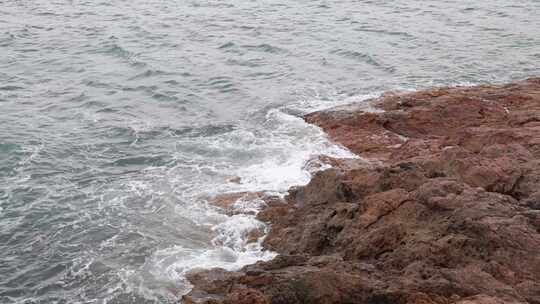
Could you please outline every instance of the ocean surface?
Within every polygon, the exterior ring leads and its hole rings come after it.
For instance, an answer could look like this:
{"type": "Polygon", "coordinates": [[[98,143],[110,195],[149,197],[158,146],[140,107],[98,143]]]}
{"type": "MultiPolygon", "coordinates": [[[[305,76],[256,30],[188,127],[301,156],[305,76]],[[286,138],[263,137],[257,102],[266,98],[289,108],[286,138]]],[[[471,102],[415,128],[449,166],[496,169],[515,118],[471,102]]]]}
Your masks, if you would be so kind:
{"type": "MultiPolygon", "coordinates": [[[[449,1],[419,0],[376,1],[134,0],[128,1],[0,0],[0,303],[175,303],[190,287],[183,274],[193,269],[216,267],[235,269],[255,261],[273,258],[274,253],[261,250],[258,243],[246,244],[246,234],[253,228],[267,229],[251,215],[228,216],[208,203],[208,198],[221,193],[265,190],[281,196],[290,186],[308,183],[310,176],[306,164],[317,155],[351,156],[348,151],[329,142],[320,130],[303,122],[301,115],[315,110],[374,97],[387,90],[413,90],[435,86],[500,83],[540,74],[540,0],[449,1]]],[[[259,201],[246,202],[246,208],[257,208],[259,201]]]]}

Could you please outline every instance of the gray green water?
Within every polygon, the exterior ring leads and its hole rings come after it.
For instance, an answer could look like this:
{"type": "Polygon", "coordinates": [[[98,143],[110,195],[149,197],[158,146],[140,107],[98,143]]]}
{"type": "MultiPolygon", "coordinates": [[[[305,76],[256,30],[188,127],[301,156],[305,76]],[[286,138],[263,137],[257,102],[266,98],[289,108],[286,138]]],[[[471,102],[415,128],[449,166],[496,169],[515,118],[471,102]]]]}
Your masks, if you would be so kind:
{"type": "Polygon", "coordinates": [[[364,99],[387,90],[424,88],[439,85],[498,83],[540,74],[540,2],[536,0],[454,1],[304,1],[216,1],[136,0],[130,1],[0,0],[0,303],[170,303],[190,288],[182,276],[192,268],[217,266],[232,269],[273,255],[243,241],[246,231],[261,224],[249,216],[227,216],[207,205],[204,198],[219,193],[247,190],[268,190],[278,192],[310,180],[304,164],[316,154],[348,155],[346,151],[329,143],[319,129],[306,125],[298,116],[313,110],[364,99]],[[228,181],[235,176],[241,177],[241,184],[228,181]]]}

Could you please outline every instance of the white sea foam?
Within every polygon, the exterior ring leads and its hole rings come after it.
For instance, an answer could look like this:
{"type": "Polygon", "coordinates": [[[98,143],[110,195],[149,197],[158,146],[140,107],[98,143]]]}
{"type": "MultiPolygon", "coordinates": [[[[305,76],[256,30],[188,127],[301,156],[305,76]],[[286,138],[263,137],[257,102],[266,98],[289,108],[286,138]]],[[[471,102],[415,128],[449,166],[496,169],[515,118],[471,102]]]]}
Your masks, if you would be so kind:
{"type": "Polygon", "coordinates": [[[382,96],[380,95],[384,92],[374,92],[366,94],[357,95],[349,96],[334,96],[331,98],[318,98],[314,99],[308,98],[300,100],[293,104],[286,107],[300,112],[304,114],[312,112],[319,111],[335,107],[354,104],[361,105],[365,106],[366,110],[372,108],[367,100],[373,99],[382,96]]]}
{"type": "Polygon", "coordinates": [[[352,158],[357,157],[343,147],[330,142],[320,128],[306,124],[302,118],[288,114],[279,109],[269,110],[266,116],[266,122],[271,128],[265,142],[262,140],[258,143],[259,147],[268,151],[264,159],[260,162],[237,168],[233,171],[233,175],[240,177],[241,183],[228,185],[234,191],[253,191],[264,190],[282,192],[294,185],[304,185],[310,180],[311,174],[305,168],[305,164],[318,155],[326,155],[334,157],[352,158]]]}
{"type": "Polygon", "coordinates": [[[248,243],[247,241],[249,233],[255,229],[260,229],[265,232],[267,228],[262,222],[258,221],[252,216],[239,214],[230,217],[212,228],[216,236],[211,242],[210,248],[190,248],[180,245],[176,245],[156,252],[148,264],[151,265],[151,272],[157,278],[162,277],[164,281],[171,281],[176,282],[176,295],[181,295],[189,292],[191,286],[185,277],[188,272],[199,269],[221,268],[227,270],[236,270],[245,265],[251,264],[259,261],[272,259],[276,254],[272,252],[263,250],[261,244],[264,237],[259,238],[256,242],[248,243]]]}

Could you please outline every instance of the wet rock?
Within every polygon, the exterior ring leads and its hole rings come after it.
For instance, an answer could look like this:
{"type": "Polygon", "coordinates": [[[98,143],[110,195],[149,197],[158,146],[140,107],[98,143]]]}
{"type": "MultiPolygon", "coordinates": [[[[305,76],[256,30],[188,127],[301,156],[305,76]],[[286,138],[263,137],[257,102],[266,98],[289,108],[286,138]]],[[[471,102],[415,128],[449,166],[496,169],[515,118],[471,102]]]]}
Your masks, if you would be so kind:
{"type": "Polygon", "coordinates": [[[230,272],[220,268],[216,268],[208,270],[194,272],[187,275],[187,279],[193,284],[197,286],[199,291],[202,291],[208,294],[216,294],[228,292],[231,288],[231,280],[240,276],[241,276],[241,273],[230,272]]]}
{"type": "Polygon", "coordinates": [[[257,192],[237,192],[220,194],[206,199],[208,203],[221,209],[228,215],[241,214],[254,214],[256,213],[265,206],[281,200],[281,198],[271,195],[263,191],[259,191],[257,192]]]}

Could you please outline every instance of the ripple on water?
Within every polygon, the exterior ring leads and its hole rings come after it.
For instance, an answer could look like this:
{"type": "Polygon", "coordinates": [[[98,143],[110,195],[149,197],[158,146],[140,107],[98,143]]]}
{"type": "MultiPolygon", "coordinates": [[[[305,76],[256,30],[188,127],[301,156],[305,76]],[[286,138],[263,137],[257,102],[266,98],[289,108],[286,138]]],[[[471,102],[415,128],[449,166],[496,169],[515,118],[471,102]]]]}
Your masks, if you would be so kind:
{"type": "Polygon", "coordinates": [[[362,32],[373,33],[379,35],[383,35],[396,36],[406,38],[410,40],[415,38],[415,36],[409,33],[402,31],[394,31],[386,29],[376,28],[371,27],[369,26],[363,25],[361,26],[352,28],[356,31],[362,32]]]}
{"type": "MultiPolygon", "coordinates": [[[[132,77],[128,79],[131,80],[135,80],[148,78],[166,76],[178,76],[178,73],[174,73],[168,72],[162,70],[150,69],[149,69],[132,77]]],[[[190,74],[184,74],[181,76],[187,76],[190,74]]]]}
{"type": "Polygon", "coordinates": [[[0,91],[15,91],[24,89],[23,87],[19,86],[12,85],[9,85],[5,86],[0,86],[0,91]]]}
{"type": "Polygon", "coordinates": [[[240,90],[237,87],[236,81],[231,77],[227,76],[216,76],[208,79],[205,83],[201,84],[200,85],[200,86],[208,88],[215,90],[217,90],[222,93],[227,93],[234,92],[240,90]]]}
{"type": "Polygon", "coordinates": [[[138,58],[140,54],[130,51],[126,48],[116,43],[106,43],[102,47],[100,51],[101,53],[115,57],[120,59],[128,63],[133,66],[138,67],[143,67],[147,65],[146,63],[141,61],[138,58]]]}
{"type": "Polygon", "coordinates": [[[242,45],[242,48],[252,51],[262,52],[266,53],[277,54],[284,54],[288,52],[285,48],[280,47],[265,43],[261,44],[255,45],[242,45]]]}
{"type": "Polygon", "coordinates": [[[343,57],[353,59],[353,60],[365,63],[378,69],[389,73],[393,73],[396,69],[396,68],[386,64],[382,62],[373,55],[366,53],[358,51],[354,51],[342,49],[337,49],[330,52],[332,54],[336,54],[343,57]]]}
{"type": "Polygon", "coordinates": [[[228,59],[226,63],[229,65],[236,66],[241,66],[245,67],[254,68],[263,66],[267,64],[264,59],[260,58],[251,58],[246,60],[240,59],[228,59]]]}

